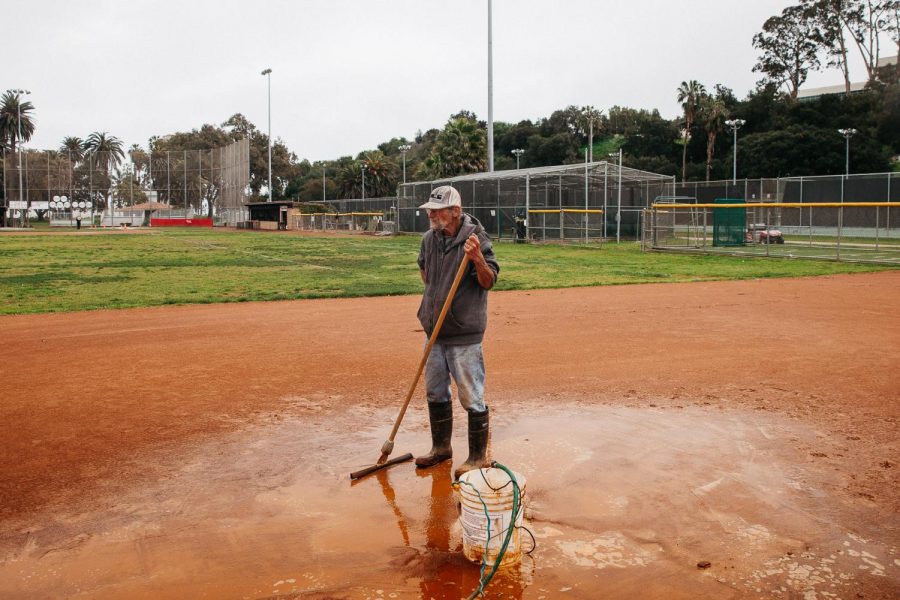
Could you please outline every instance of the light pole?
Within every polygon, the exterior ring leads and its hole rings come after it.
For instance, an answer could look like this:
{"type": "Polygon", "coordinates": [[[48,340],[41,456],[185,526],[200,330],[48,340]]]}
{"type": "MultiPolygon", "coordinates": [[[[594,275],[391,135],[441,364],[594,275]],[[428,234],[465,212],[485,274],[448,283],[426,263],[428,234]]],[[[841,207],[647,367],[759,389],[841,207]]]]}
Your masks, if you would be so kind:
{"type": "Polygon", "coordinates": [[[361,166],[362,180],[362,200],[365,200],[365,176],[366,168],[365,163],[361,166]]]}
{"type": "Polygon", "coordinates": [[[597,111],[593,106],[585,106],[582,110],[584,114],[587,118],[589,123],[588,158],[588,162],[593,162],[593,126],[596,119],[601,115],[601,111],[597,111]]]}
{"type": "Polygon", "coordinates": [[[403,175],[402,176],[404,186],[406,183],[406,153],[413,147],[409,144],[401,144],[398,148],[402,155],[402,171],[403,175]]]}
{"type": "Polygon", "coordinates": [[[731,119],[725,121],[726,126],[730,127],[733,131],[734,144],[733,149],[733,184],[736,185],[736,175],[737,153],[737,130],[747,122],[742,119],[731,119]]]}
{"type": "Polygon", "coordinates": [[[618,157],[618,182],[617,201],[616,224],[616,240],[618,244],[620,242],[621,222],[621,211],[622,189],[622,165],[623,155],[621,147],[617,153],[610,153],[609,156],[613,158],[618,157]]]}
{"type": "Polygon", "coordinates": [[[272,165],[271,154],[272,150],[271,129],[271,78],[272,68],[267,68],[261,72],[262,75],[267,76],[268,90],[268,191],[268,201],[272,201],[273,197],[272,182],[272,165]]]}
{"type": "Polygon", "coordinates": [[[516,156],[516,167],[517,171],[520,167],[519,166],[520,156],[525,153],[524,149],[515,148],[510,152],[516,156]]]}
{"type": "Polygon", "coordinates": [[[493,123],[493,79],[492,56],[492,0],[488,0],[488,120],[487,129],[488,163],[488,172],[494,172],[493,123]]]}
{"type": "MultiPolygon", "coordinates": [[[[17,95],[17,122],[18,131],[17,138],[19,142],[18,156],[19,193],[19,201],[22,201],[23,182],[22,171],[22,156],[21,145],[22,141],[21,120],[21,101],[18,97],[23,94],[26,95],[30,95],[30,91],[22,89],[11,89],[7,92],[13,93],[17,95]]],[[[24,211],[23,209],[22,225],[24,228],[28,208],[26,204],[24,211]]]]}
{"type": "Polygon", "coordinates": [[[848,128],[846,129],[839,129],[838,131],[841,135],[845,137],[846,142],[845,161],[845,175],[849,175],[849,146],[850,138],[858,132],[855,128],[848,128]]]}

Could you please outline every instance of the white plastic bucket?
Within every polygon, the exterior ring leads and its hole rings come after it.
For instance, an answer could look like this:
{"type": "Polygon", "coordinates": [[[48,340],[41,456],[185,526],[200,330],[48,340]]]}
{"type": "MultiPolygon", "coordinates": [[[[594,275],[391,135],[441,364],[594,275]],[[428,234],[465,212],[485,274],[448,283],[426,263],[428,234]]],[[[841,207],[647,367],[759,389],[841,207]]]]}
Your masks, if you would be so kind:
{"type": "MultiPolygon", "coordinates": [[[[460,502],[460,513],[459,520],[463,533],[463,554],[470,560],[479,564],[486,558],[487,564],[493,565],[505,539],[513,516],[512,512],[514,495],[513,486],[507,473],[498,468],[488,468],[466,472],[461,476],[458,491],[460,502]],[[474,489],[465,483],[471,484],[482,495],[480,500],[474,489]],[[488,540],[488,521],[490,521],[490,539],[488,540]],[[487,506],[488,516],[484,514],[487,506]]],[[[520,506],[515,519],[516,530],[514,529],[500,566],[505,567],[521,562],[520,528],[523,522],[525,499],[525,477],[517,472],[513,472],[520,489],[520,506]]]]}

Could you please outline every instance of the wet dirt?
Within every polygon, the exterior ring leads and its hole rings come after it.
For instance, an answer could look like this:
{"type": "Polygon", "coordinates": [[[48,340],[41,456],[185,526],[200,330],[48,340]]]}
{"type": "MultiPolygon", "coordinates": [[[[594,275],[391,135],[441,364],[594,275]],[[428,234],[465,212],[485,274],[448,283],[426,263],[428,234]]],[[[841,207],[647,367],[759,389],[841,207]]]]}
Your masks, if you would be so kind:
{"type": "MultiPolygon", "coordinates": [[[[351,484],[348,473],[375,462],[414,368],[422,336],[413,318],[417,299],[409,297],[2,317],[4,402],[0,406],[0,508],[0,598],[461,598],[477,586],[478,568],[463,557],[449,462],[423,472],[406,463],[351,484]],[[24,378],[11,364],[50,365],[24,378]]],[[[493,294],[487,350],[494,458],[529,477],[526,522],[538,545],[518,568],[499,574],[488,588],[488,598],[891,598],[900,596],[900,524],[897,473],[900,327],[894,313],[900,273],[812,279],[652,286],[493,294]]],[[[427,411],[414,403],[401,429],[395,454],[428,450],[427,411]]],[[[464,421],[457,410],[455,462],[465,460],[464,421]]]]}

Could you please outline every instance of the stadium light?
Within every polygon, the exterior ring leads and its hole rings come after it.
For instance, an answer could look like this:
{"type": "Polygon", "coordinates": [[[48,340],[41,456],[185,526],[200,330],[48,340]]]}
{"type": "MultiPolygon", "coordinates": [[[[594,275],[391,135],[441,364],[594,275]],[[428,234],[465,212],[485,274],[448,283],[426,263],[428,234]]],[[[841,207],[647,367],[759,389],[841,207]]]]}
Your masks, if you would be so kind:
{"type": "Polygon", "coordinates": [[[846,129],[839,129],[838,131],[841,135],[845,137],[846,142],[845,159],[845,175],[849,175],[849,146],[850,138],[858,132],[855,128],[848,128],[846,129]]]}
{"type": "Polygon", "coordinates": [[[588,152],[588,162],[593,162],[593,129],[594,123],[601,115],[603,111],[599,111],[592,106],[586,106],[582,108],[583,115],[587,117],[589,125],[588,152]]]}
{"type": "Polygon", "coordinates": [[[519,165],[520,156],[526,151],[524,149],[516,148],[510,152],[516,156],[516,167],[517,171],[520,168],[519,165]]]}
{"type": "Polygon", "coordinates": [[[268,84],[268,191],[268,201],[271,202],[273,198],[272,181],[272,162],[271,155],[272,151],[271,128],[271,78],[272,68],[267,68],[261,72],[262,75],[267,76],[268,84]]]}
{"type": "Polygon", "coordinates": [[[413,147],[409,144],[401,144],[398,148],[402,155],[402,166],[403,164],[402,170],[403,184],[406,185],[406,153],[413,147]]]}
{"type": "MultiPolygon", "coordinates": [[[[17,136],[19,143],[18,159],[19,165],[18,169],[19,173],[19,202],[23,201],[22,200],[23,180],[22,175],[22,159],[21,144],[23,143],[21,127],[21,103],[17,97],[17,118],[18,134],[17,136]]],[[[7,92],[16,94],[17,96],[22,95],[30,95],[31,91],[22,89],[8,89],[7,92]]],[[[22,227],[25,227],[25,221],[27,217],[27,212],[28,208],[27,204],[22,214],[22,227]]]]}
{"type": "Polygon", "coordinates": [[[742,119],[731,119],[725,121],[726,126],[730,127],[733,131],[734,146],[733,147],[733,184],[736,184],[737,144],[737,130],[747,122],[742,119]]]}

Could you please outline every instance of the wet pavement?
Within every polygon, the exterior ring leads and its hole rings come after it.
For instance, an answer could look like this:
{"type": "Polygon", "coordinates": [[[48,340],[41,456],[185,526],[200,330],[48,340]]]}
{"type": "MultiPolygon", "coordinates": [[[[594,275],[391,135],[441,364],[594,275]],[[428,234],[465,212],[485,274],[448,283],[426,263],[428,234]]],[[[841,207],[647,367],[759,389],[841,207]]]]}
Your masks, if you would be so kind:
{"type": "MultiPolygon", "coordinates": [[[[517,568],[501,572],[487,588],[487,598],[887,598],[900,596],[900,520],[896,514],[836,494],[833,469],[801,450],[822,434],[797,421],[773,413],[707,408],[634,408],[558,403],[546,408],[523,402],[495,406],[492,446],[494,458],[528,478],[526,524],[537,544],[517,568]]],[[[479,568],[464,558],[449,464],[418,472],[408,462],[351,484],[348,474],[375,461],[395,413],[373,406],[363,411],[341,409],[344,399],[285,398],[311,407],[301,417],[265,418],[239,432],[196,447],[174,460],[168,476],[115,497],[98,496],[78,507],[27,516],[4,541],[0,562],[0,598],[252,598],[375,599],[392,598],[459,599],[477,587],[479,568]]],[[[425,410],[412,407],[399,434],[394,455],[428,450],[425,410]]],[[[458,418],[454,439],[458,462],[465,459],[463,419],[458,418]]]]}

